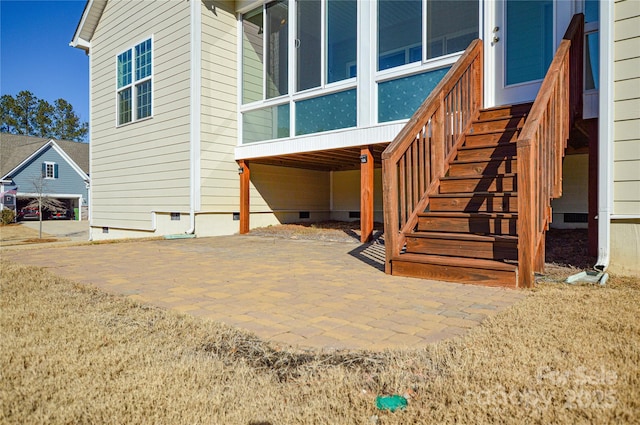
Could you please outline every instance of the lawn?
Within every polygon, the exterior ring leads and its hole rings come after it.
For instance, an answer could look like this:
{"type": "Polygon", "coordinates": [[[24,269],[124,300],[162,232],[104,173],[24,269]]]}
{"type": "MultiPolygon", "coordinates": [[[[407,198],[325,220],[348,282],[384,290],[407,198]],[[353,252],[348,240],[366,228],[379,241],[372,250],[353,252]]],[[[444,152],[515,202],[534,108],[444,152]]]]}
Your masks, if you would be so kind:
{"type": "Polygon", "coordinates": [[[23,244],[35,243],[54,242],[58,240],[48,233],[42,232],[42,238],[39,238],[39,231],[25,226],[20,223],[14,223],[7,225],[0,225],[0,246],[20,245],[23,244]]]}
{"type": "Polygon", "coordinates": [[[57,277],[45,269],[2,262],[0,305],[0,424],[125,423],[152,424],[379,424],[432,423],[632,423],[640,416],[640,320],[640,283],[637,279],[613,277],[606,287],[542,283],[517,305],[486,321],[464,338],[430,345],[418,350],[374,352],[336,352],[302,351],[266,343],[249,334],[215,323],[141,304],[57,277]],[[407,409],[393,413],[376,409],[375,396],[392,394],[410,395],[407,409]]]}

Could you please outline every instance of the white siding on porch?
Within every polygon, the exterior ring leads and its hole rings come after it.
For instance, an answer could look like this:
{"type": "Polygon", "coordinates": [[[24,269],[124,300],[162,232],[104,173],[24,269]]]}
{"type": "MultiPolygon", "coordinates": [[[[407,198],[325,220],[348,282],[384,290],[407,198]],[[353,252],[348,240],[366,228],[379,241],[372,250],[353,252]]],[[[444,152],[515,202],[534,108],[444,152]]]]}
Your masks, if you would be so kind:
{"type": "Polygon", "coordinates": [[[185,212],[189,211],[189,93],[190,23],[188,2],[111,1],[107,4],[91,41],[91,102],[92,112],[91,133],[92,161],[91,165],[92,187],[92,225],[100,227],[151,230],[153,225],[151,212],[155,210],[185,212]],[[116,57],[119,53],[153,36],[153,117],[146,120],[116,127],[116,57]]]}
{"type": "Polygon", "coordinates": [[[640,215],[640,2],[633,0],[617,1],[614,6],[614,151],[614,215],[640,215]]]}

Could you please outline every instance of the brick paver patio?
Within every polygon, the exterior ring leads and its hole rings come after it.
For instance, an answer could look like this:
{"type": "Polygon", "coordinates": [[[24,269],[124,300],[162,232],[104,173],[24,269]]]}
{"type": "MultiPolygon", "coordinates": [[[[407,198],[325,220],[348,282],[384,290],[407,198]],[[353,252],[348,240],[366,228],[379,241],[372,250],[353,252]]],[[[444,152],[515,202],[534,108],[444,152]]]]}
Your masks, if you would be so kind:
{"type": "Polygon", "coordinates": [[[362,246],[354,243],[309,241],[250,236],[227,236],[210,238],[138,241],[110,244],[40,247],[27,250],[2,249],[2,257],[15,262],[46,267],[56,274],[143,302],[244,328],[267,340],[301,347],[367,349],[415,347],[463,334],[489,316],[495,314],[526,296],[523,291],[387,276],[380,269],[380,260],[384,255],[381,245],[362,246]]]}

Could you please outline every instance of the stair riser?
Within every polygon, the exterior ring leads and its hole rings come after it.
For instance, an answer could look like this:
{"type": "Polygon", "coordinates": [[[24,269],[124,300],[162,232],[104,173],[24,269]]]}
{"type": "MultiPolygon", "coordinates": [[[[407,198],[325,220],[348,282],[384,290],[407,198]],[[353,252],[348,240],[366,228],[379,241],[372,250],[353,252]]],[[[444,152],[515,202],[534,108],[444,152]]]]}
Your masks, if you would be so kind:
{"type": "Polygon", "coordinates": [[[508,174],[517,172],[517,159],[505,159],[503,160],[498,160],[464,163],[457,163],[455,162],[450,165],[449,171],[449,175],[457,177],[464,176],[468,176],[485,175],[490,176],[498,174],[508,174]]]}
{"type": "Polygon", "coordinates": [[[419,231],[452,232],[482,234],[509,235],[512,236],[517,236],[517,219],[513,218],[460,218],[438,217],[420,217],[418,221],[417,230],[419,231]]]}
{"type": "Polygon", "coordinates": [[[473,132],[495,131],[499,130],[503,130],[509,128],[520,128],[524,125],[525,117],[511,117],[509,118],[492,120],[490,121],[478,122],[474,122],[472,125],[473,132]]]}
{"type": "Polygon", "coordinates": [[[462,149],[458,151],[457,159],[461,161],[484,161],[494,159],[510,158],[516,155],[517,151],[517,147],[515,143],[500,145],[499,146],[482,148],[468,149],[462,149]]]}
{"type": "Polygon", "coordinates": [[[476,269],[471,267],[455,267],[408,262],[395,259],[392,263],[392,271],[393,275],[446,281],[489,286],[510,287],[515,288],[517,284],[517,272],[480,269],[476,269]]]}
{"type": "Polygon", "coordinates": [[[519,135],[519,131],[510,131],[508,132],[503,132],[483,134],[469,134],[465,136],[465,146],[469,147],[473,147],[481,145],[496,145],[500,143],[512,143],[516,141],[519,135]]]}
{"type": "Polygon", "coordinates": [[[476,191],[491,192],[500,192],[504,191],[511,192],[516,191],[516,182],[517,180],[515,176],[510,176],[506,177],[501,177],[469,178],[458,180],[441,180],[440,193],[444,194],[453,193],[467,193],[476,191]]]}
{"type": "Polygon", "coordinates": [[[526,114],[530,111],[532,104],[522,104],[520,105],[515,105],[502,108],[493,109],[481,112],[479,118],[481,120],[510,116],[515,115],[526,114]]]}
{"type": "Polygon", "coordinates": [[[517,241],[510,242],[502,241],[471,241],[449,240],[438,238],[418,237],[406,237],[406,253],[426,254],[472,258],[477,258],[493,260],[517,260],[517,241]]]}
{"type": "Polygon", "coordinates": [[[517,196],[483,196],[477,195],[476,196],[449,198],[443,198],[431,197],[430,202],[430,211],[437,212],[503,212],[505,213],[510,212],[514,213],[517,212],[517,196]]]}

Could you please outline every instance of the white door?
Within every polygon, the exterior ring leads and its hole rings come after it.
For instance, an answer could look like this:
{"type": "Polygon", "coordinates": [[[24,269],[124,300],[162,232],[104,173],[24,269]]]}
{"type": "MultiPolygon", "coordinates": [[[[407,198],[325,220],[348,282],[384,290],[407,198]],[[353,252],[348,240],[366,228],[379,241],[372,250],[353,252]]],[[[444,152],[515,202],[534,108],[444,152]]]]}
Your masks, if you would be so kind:
{"type": "Polygon", "coordinates": [[[485,103],[487,107],[533,101],[571,18],[573,2],[569,1],[537,0],[498,0],[485,2],[485,30],[484,34],[486,63],[485,70],[485,103]]]}

